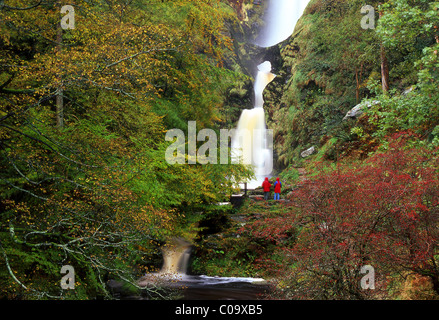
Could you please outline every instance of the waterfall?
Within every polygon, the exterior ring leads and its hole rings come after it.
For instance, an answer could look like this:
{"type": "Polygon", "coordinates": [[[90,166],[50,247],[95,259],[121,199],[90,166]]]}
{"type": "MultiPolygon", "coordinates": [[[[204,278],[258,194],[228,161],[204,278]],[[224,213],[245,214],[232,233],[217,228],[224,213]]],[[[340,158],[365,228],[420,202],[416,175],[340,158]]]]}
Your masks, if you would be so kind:
{"type": "MultiPolygon", "coordinates": [[[[271,131],[266,129],[263,94],[264,88],[276,77],[271,71],[271,61],[265,61],[257,66],[257,73],[255,78],[254,87],[255,103],[253,109],[247,109],[243,110],[239,120],[235,134],[232,138],[231,153],[232,151],[232,163],[237,163],[250,164],[254,166],[255,174],[256,178],[251,181],[247,181],[247,188],[252,189],[259,187],[266,176],[270,176],[273,166],[273,136],[271,131]]],[[[296,24],[310,0],[271,0],[268,6],[268,11],[265,17],[266,26],[258,38],[256,44],[261,47],[269,47],[275,45],[291,36],[294,30],[296,24]]]]}
{"type": "Polygon", "coordinates": [[[163,246],[161,249],[163,256],[163,265],[159,273],[163,275],[186,275],[189,260],[191,247],[191,244],[180,238],[173,238],[172,241],[163,246]]]}
{"type": "Polygon", "coordinates": [[[163,264],[159,272],[147,273],[139,279],[137,281],[137,285],[144,287],[153,286],[165,283],[176,283],[188,278],[187,276],[187,272],[192,245],[182,238],[173,238],[160,248],[163,256],[163,264]]]}
{"type": "Polygon", "coordinates": [[[247,182],[247,188],[253,189],[260,185],[260,181],[267,175],[271,173],[273,163],[272,162],[273,155],[272,152],[272,138],[267,130],[265,120],[265,115],[263,107],[263,91],[268,84],[276,77],[271,72],[271,63],[266,61],[259,65],[254,85],[255,103],[253,109],[247,109],[243,110],[239,120],[235,134],[232,139],[231,151],[233,163],[241,163],[254,166],[256,179],[247,182]]]}
{"type": "Polygon", "coordinates": [[[270,0],[267,13],[264,17],[266,27],[262,31],[256,41],[256,44],[261,47],[268,47],[273,46],[287,39],[293,33],[296,24],[310,0],[270,0]]]}
{"type": "MultiPolygon", "coordinates": [[[[247,164],[252,164],[255,168],[256,179],[247,183],[248,188],[254,188],[261,185],[264,176],[270,175],[273,162],[272,144],[273,138],[266,126],[265,119],[263,93],[264,89],[276,76],[271,71],[272,67],[270,61],[265,61],[257,66],[257,71],[254,84],[255,103],[253,109],[243,110],[236,129],[232,139],[232,162],[241,162],[247,164]]],[[[253,285],[250,290],[257,292],[266,281],[261,278],[202,276],[186,275],[191,245],[183,239],[178,238],[172,240],[162,248],[163,260],[163,265],[160,271],[156,273],[147,273],[136,282],[140,287],[155,286],[160,283],[170,287],[175,286],[185,286],[197,290],[201,287],[205,287],[212,291],[221,292],[226,292],[226,299],[239,289],[238,283],[246,283],[246,287],[253,285]],[[224,290],[227,283],[231,283],[230,290],[224,290]]],[[[293,32],[296,23],[309,1],[293,0],[270,0],[267,21],[267,27],[261,35],[258,45],[262,47],[272,46],[289,37],[293,32]]],[[[207,298],[210,291],[201,291],[201,298],[207,298]]]]}

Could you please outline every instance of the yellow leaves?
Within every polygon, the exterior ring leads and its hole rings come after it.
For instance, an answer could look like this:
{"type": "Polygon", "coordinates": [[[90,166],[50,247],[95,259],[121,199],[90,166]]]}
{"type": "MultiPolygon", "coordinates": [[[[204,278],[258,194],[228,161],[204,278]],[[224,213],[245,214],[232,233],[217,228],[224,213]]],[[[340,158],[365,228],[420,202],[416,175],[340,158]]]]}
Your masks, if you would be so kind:
{"type": "MultiPolygon", "coordinates": [[[[121,93],[129,93],[136,90],[143,93],[155,91],[154,87],[151,83],[157,75],[151,72],[157,64],[158,60],[153,56],[154,50],[174,48],[172,32],[164,26],[146,25],[141,26],[115,19],[111,12],[103,10],[97,12],[89,7],[89,10],[79,10],[75,13],[77,22],[76,29],[64,34],[64,45],[61,51],[53,48],[35,55],[33,60],[24,68],[19,69],[14,84],[24,87],[35,87],[35,83],[41,83],[39,93],[47,93],[41,88],[59,87],[60,74],[65,83],[72,85],[80,85],[84,83],[101,88],[114,89],[121,93]]],[[[13,17],[7,16],[11,23],[24,29],[37,29],[35,22],[41,30],[52,30],[50,34],[40,34],[48,39],[55,40],[54,27],[55,16],[47,20],[47,14],[52,16],[56,13],[51,9],[38,8],[29,12],[14,13],[13,17]],[[30,12],[33,19],[29,20],[30,12]]],[[[9,35],[7,27],[4,33],[2,28],[1,38],[9,44],[9,35]]],[[[21,65],[11,61],[10,65],[21,65]]],[[[0,16],[5,13],[0,12],[0,16]]]]}
{"type": "MultiPolygon", "coordinates": [[[[117,14],[105,8],[98,8],[82,2],[81,10],[76,11],[76,29],[64,33],[62,50],[57,50],[54,45],[56,24],[59,14],[55,9],[42,6],[36,10],[15,12],[7,17],[5,11],[0,11],[1,41],[5,43],[25,39],[25,30],[33,30],[29,33],[38,43],[31,51],[39,51],[31,58],[7,57],[7,64],[15,65],[13,86],[18,89],[33,88],[38,96],[16,95],[9,97],[14,111],[36,103],[36,107],[29,111],[32,133],[51,144],[55,150],[49,150],[40,144],[12,136],[17,158],[22,158],[24,169],[38,171],[38,178],[46,182],[33,190],[48,199],[33,207],[13,203],[14,210],[28,216],[32,216],[32,220],[23,220],[23,225],[38,224],[42,229],[68,220],[69,236],[78,237],[93,234],[99,230],[99,222],[104,221],[112,231],[122,234],[137,232],[174,232],[179,216],[177,211],[161,209],[141,203],[148,202],[165,207],[179,202],[175,199],[163,201],[158,191],[141,190],[137,196],[125,183],[137,178],[138,167],[166,174],[168,167],[154,154],[163,140],[165,111],[160,117],[151,110],[150,101],[155,95],[172,96],[169,109],[182,106],[182,113],[206,126],[212,119],[210,113],[214,106],[209,97],[214,94],[206,89],[206,84],[216,85],[209,80],[209,64],[212,58],[206,59],[187,41],[186,32],[209,53],[219,59],[219,47],[226,45],[228,40],[221,32],[223,14],[216,9],[217,1],[178,0],[157,5],[174,17],[175,25],[153,22],[149,19],[148,14],[129,10],[122,16],[122,7],[118,2],[114,8],[117,14]],[[52,101],[37,103],[42,96],[50,96],[60,85],[66,91],[66,124],[63,130],[51,132],[52,101]],[[194,27],[179,25],[187,9],[194,20],[194,27]],[[17,27],[19,31],[5,28],[2,18],[17,27]],[[139,99],[134,104],[131,99],[123,99],[122,95],[132,95],[139,99]],[[145,151],[154,156],[143,158],[145,151]]],[[[173,190],[173,194],[193,204],[216,197],[214,186],[207,170],[185,167],[175,169],[175,177],[170,177],[162,186],[177,181],[170,189],[184,186],[178,179],[186,179],[187,190],[173,190]]],[[[0,139],[10,139],[11,133],[0,127],[0,139]]],[[[7,0],[12,4],[19,0],[7,0]]]]}

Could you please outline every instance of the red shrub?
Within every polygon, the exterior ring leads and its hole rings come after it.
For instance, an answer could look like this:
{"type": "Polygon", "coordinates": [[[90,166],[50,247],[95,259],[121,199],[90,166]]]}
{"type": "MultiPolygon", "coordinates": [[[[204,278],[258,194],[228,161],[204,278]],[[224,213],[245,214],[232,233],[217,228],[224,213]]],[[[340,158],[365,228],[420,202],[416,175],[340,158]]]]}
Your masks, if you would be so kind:
{"type": "MultiPolygon", "coordinates": [[[[343,165],[332,171],[321,172],[314,178],[307,180],[296,190],[292,199],[301,210],[301,217],[289,224],[303,222],[294,246],[283,248],[289,264],[295,267],[292,275],[290,269],[283,275],[291,280],[295,289],[289,292],[294,298],[366,298],[370,295],[384,297],[390,276],[402,271],[409,271],[421,274],[430,278],[436,291],[439,295],[439,263],[438,259],[439,223],[439,183],[437,150],[433,152],[422,148],[406,148],[411,135],[401,134],[392,138],[387,151],[373,156],[365,164],[353,166],[343,165]],[[368,263],[376,269],[377,290],[363,290],[360,286],[360,268],[368,263]]],[[[288,228],[286,219],[282,222],[276,221],[258,233],[269,234],[275,238],[288,228]]]]}
{"type": "Polygon", "coordinates": [[[291,252],[303,272],[311,270],[326,281],[331,280],[339,283],[331,291],[333,295],[347,296],[361,298],[364,293],[358,285],[358,280],[362,276],[357,272],[365,263],[374,265],[383,282],[386,276],[398,271],[409,270],[431,277],[435,289],[439,294],[438,239],[438,219],[439,185],[437,158],[431,151],[419,148],[405,149],[408,135],[401,135],[392,139],[386,152],[372,156],[365,165],[354,167],[344,167],[329,173],[323,173],[315,179],[306,181],[294,197],[303,214],[309,216],[311,222],[291,252]]]}

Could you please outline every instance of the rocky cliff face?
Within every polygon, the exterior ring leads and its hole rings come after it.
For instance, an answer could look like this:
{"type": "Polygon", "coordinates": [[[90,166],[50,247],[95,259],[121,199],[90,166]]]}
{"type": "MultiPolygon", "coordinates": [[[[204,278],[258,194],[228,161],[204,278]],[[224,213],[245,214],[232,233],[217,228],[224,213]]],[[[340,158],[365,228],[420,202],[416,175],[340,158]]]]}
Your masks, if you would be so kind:
{"type": "Polygon", "coordinates": [[[225,126],[229,128],[235,127],[241,113],[241,109],[251,108],[253,100],[253,85],[252,81],[254,65],[253,58],[260,54],[259,48],[251,43],[256,37],[262,21],[261,19],[264,9],[262,6],[254,5],[252,1],[238,0],[227,0],[236,13],[236,18],[227,21],[227,30],[233,42],[233,54],[225,57],[224,66],[229,69],[240,73],[247,76],[247,78],[237,82],[232,85],[226,94],[225,108],[226,112],[225,126]]]}

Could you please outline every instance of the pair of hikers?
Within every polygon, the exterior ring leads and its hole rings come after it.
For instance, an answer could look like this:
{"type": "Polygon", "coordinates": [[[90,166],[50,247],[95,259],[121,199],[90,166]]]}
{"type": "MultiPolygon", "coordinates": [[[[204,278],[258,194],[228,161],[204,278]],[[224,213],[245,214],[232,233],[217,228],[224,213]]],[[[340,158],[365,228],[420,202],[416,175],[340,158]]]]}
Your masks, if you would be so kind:
{"type": "MultiPolygon", "coordinates": [[[[263,181],[262,185],[264,193],[264,200],[268,200],[270,192],[271,184],[266,176],[264,183],[263,181]]],[[[280,198],[281,187],[282,185],[279,179],[280,178],[277,178],[274,184],[274,192],[275,192],[274,196],[274,200],[279,200],[280,198]]]]}

